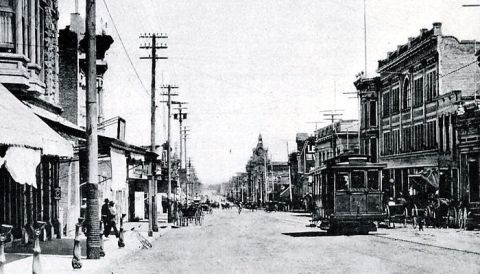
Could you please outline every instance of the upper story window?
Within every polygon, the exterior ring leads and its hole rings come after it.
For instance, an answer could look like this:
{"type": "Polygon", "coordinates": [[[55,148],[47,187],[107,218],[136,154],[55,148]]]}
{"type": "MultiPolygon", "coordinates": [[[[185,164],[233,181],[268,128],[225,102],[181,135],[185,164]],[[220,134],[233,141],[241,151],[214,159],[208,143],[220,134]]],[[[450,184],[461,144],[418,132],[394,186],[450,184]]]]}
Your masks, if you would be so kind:
{"type": "Polygon", "coordinates": [[[390,110],[390,93],[388,92],[384,92],[382,96],[382,113],[383,117],[385,117],[389,116],[390,110]]]}
{"type": "Polygon", "coordinates": [[[397,113],[399,112],[400,102],[399,91],[399,87],[396,87],[392,89],[392,94],[391,92],[392,100],[392,113],[397,113]]]}
{"type": "Polygon", "coordinates": [[[413,105],[415,106],[419,106],[423,104],[423,92],[424,94],[423,85],[423,77],[420,77],[414,80],[414,98],[413,105]]]}
{"type": "Polygon", "coordinates": [[[364,128],[368,127],[369,123],[368,122],[369,115],[367,114],[369,113],[368,108],[368,104],[363,102],[362,107],[363,118],[361,122],[362,128],[364,128]]]}
{"type": "Polygon", "coordinates": [[[427,72],[426,77],[425,89],[426,97],[426,101],[428,102],[430,101],[437,96],[437,90],[436,85],[437,81],[436,76],[436,71],[434,70],[427,72]]]}
{"type": "Polygon", "coordinates": [[[375,126],[377,125],[377,121],[376,117],[377,115],[376,106],[376,102],[374,101],[370,101],[370,106],[369,110],[370,118],[370,126],[375,126]]]}
{"type": "Polygon", "coordinates": [[[408,78],[404,81],[402,92],[402,109],[407,109],[411,107],[411,95],[410,82],[408,78]]]}
{"type": "Polygon", "coordinates": [[[14,36],[15,28],[15,15],[13,7],[13,0],[0,0],[0,52],[14,52],[15,44],[14,36]]]}

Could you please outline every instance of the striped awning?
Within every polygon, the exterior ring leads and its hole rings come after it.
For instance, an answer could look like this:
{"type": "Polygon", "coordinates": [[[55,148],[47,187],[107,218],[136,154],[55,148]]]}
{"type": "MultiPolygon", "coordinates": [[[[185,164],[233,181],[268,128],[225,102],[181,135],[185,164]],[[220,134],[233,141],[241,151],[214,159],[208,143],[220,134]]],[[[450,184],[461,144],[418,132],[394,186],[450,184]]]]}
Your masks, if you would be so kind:
{"type": "Polygon", "coordinates": [[[0,84],[0,144],[11,146],[23,147],[41,150],[43,155],[48,155],[64,157],[73,157],[73,145],[57,133],[32,112],[33,111],[15,97],[10,91],[0,84]]]}

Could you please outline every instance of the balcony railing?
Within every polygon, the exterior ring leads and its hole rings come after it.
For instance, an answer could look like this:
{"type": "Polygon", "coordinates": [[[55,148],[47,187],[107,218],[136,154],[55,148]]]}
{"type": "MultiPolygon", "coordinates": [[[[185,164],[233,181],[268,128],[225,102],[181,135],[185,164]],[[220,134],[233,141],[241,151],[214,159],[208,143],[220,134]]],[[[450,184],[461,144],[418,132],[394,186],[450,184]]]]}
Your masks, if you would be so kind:
{"type": "Polygon", "coordinates": [[[13,12],[5,11],[0,11],[0,52],[11,52],[13,51],[15,46],[14,41],[14,14],[13,12]]]}

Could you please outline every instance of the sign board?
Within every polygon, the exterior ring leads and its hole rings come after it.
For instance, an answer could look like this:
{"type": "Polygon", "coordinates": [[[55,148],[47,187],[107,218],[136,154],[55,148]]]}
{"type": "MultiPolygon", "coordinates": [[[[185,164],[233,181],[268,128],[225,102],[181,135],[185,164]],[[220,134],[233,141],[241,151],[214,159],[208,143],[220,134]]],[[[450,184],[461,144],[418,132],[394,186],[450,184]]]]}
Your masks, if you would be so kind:
{"type": "Polygon", "coordinates": [[[54,190],[54,197],[52,197],[56,200],[60,200],[61,198],[61,187],[55,187],[54,190]]]}

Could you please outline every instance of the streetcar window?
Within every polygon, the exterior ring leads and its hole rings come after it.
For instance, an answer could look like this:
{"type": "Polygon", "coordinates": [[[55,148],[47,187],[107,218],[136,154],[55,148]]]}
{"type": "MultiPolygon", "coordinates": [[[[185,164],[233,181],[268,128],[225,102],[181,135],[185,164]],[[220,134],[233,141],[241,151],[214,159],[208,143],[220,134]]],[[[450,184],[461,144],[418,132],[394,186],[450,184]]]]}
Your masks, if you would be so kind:
{"type": "Polygon", "coordinates": [[[335,182],[336,186],[336,190],[345,190],[349,189],[349,173],[347,172],[337,172],[336,175],[336,180],[335,182]]]}
{"type": "Polygon", "coordinates": [[[379,182],[378,171],[368,171],[367,175],[368,177],[368,187],[369,189],[373,189],[378,190],[379,188],[379,182]]]}
{"type": "Polygon", "coordinates": [[[365,182],[364,172],[362,171],[352,171],[352,188],[364,188],[366,187],[365,182]]]}

